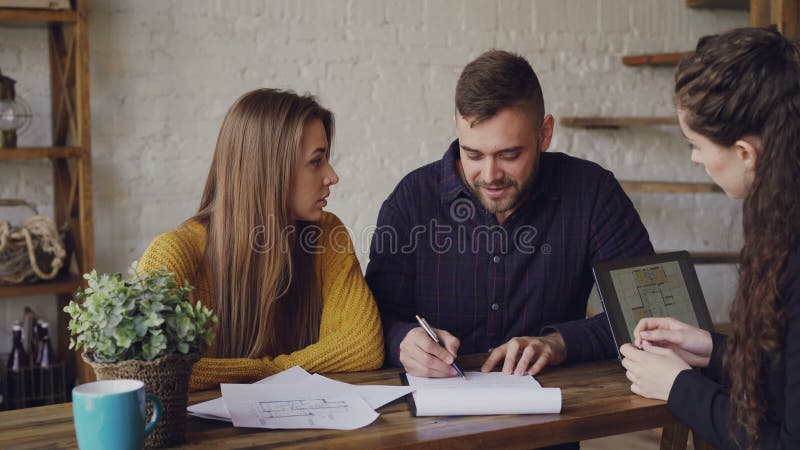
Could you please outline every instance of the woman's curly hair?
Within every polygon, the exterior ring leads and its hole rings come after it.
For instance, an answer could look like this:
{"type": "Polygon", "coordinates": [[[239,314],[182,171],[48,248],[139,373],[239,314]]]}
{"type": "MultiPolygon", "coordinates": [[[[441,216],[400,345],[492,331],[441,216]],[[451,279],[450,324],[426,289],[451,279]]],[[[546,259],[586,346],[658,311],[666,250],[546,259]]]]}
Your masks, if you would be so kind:
{"type": "Polygon", "coordinates": [[[761,137],[762,147],[757,155],[753,180],[743,205],[744,245],[740,253],[739,284],[730,314],[732,329],[724,359],[725,372],[729,378],[733,417],[743,427],[748,448],[758,446],[760,421],[764,420],[765,406],[761,380],[765,379],[770,366],[781,357],[786,321],[781,300],[783,276],[789,256],[796,246],[800,221],[800,52],[797,45],[772,28],[744,28],[701,38],[694,53],[680,62],[676,74],[675,98],[678,109],[683,112],[686,124],[693,130],[722,146],[729,147],[744,136],[761,137]]]}

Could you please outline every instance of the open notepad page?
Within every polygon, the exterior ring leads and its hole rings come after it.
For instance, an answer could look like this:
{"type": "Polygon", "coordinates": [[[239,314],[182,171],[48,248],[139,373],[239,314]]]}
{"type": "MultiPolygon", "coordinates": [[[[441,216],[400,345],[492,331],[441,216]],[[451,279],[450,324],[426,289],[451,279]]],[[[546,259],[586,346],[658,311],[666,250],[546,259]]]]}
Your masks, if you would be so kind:
{"type": "Polygon", "coordinates": [[[531,376],[506,375],[499,372],[484,373],[480,372],[466,372],[465,377],[437,378],[439,379],[418,377],[406,374],[409,386],[417,388],[413,395],[417,416],[459,415],[526,414],[538,414],[561,413],[561,390],[557,388],[544,388],[531,376]]]}

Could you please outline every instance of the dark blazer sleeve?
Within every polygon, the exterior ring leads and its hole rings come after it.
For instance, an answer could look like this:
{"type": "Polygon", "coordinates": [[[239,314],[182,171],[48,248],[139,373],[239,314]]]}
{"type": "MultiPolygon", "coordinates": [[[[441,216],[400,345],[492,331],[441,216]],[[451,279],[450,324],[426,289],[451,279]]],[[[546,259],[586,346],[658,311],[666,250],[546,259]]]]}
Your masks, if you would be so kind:
{"type": "MultiPolygon", "coordinates": [[[[678,375],[669,394],[668,407],[674,415],[719,449],[735,449],[739,448],[731,437],[731,431],[735,432],[742,448],[746,448],[743,430],[731,417],[732,405],[728,394],[721,384],[694,370],[685,370],[678,375]]],[[[800,255],[795,254],[787,269],[787,278],[782,292],[787,323],[784,343],[785,373],[786,384],[784,390],[786,400],[783,423],[763,422],[760,428],[759,448],[770,449],[800,449],[800,255]]]]}
{"type": "Polygon", "coordinates": [[[712,352],[710,359],[709,366],[703,369],[701,373],[712,380],[718,382],[722,382],[723,367],[723,357],[726,351],[727,337],[719,333],[711,332],[712,342],[712,352]]]}
{"type": "MultiPolygon", "coordinates": [[[[651,255],[654,251],[647,232],[633,204],[610,171],[598,185],[597,196],[591,217],[590,235],[587,267],[589,271],[593,265],[603,261],[651,255]]],[[[618,355],[605,312],[591,318],[567,322],[546,327],[543,332],[554,330],[560,333],[565,342],[567,354],[566,363],[614,358],[618,355]]]]}

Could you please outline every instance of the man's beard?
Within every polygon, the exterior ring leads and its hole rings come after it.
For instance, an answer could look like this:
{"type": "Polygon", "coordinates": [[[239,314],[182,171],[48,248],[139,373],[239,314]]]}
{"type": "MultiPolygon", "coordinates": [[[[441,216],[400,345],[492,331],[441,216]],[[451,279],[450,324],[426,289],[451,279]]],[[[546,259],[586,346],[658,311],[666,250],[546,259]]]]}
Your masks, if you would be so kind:
{"type": "Polygon", "coordinates": [[[484,183],[480,180],[476,180],[474,187],[470,188],[486,210],[494,214],[504,213],[511,210],[516,207],[521,191],[517,186],[517,182],[508,178],[504,178],[491,184],[484,183]],[[510,188],[508,193],[504,197],[496,199],[488,197],[482,189],[483,187],[496,189],[503,188],[510,188]]]}
{"type": "MultiPolygon", "coordinates": [[[[523,181],[523,185],[521,187],[517,181],[509,178],[504,178],[491,184],[485,183],[481,180],[475,180],[474,186],[467,185],[473,193],[479,200],[484,208],[489,212],[493,214],[502,214],[516,209],[519,205],[528,195],[538,175],[539,164],[538,159],[532,171],[527,179],[523,181]],[[481,188],[509,188],[511,190],[505,197],[497,199],[493,199],[487,196],[481,188]]],[[[537,147],[537,159],[539,156],[537,147]]]]}

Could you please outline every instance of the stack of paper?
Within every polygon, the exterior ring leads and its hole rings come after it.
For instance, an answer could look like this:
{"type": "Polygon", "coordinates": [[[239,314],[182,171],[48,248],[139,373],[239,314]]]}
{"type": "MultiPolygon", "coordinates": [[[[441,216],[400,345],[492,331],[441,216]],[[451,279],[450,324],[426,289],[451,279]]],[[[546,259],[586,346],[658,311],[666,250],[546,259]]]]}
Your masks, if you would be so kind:
{"type": "Polygon", "coordinates": [[[560,388],[544,388],[531,376],[506,375],[499,372],[484,373],[478,372],[465,372],[465,378],[457,377],[436,379],[411,376],[406,374],[409,386],[416,388],[413,395],[417,416],[515,414],[537,414],[560,413],[562,400],[560,388]]]}
{"type": "Polygon", "coordinates": [[[252,384],[221,384],[222,397],[188,407],[189,414],[197,417],[234,422],[233,426],[278,429],[317,428],[350,430],[368,425],[378,417],[376,409],[413,391],[416,416],[459,415],[524,414],[560,413],[561,408],[561,390],[556,388],[544,388],[531,376],[517,376],[498,373],[465,372],[466,378],[456,377],[440,379],[425,378],[405,375],[409,386],[352,385],[309,373],[297,366],[252,384]]]}
{"type": "Polygon", "coordinates": [[[187,407],[189,414],[203,418],[232,421],[234,426],[279,429],[318,428],[350,430],[371,424],[379,415],[374,410],[413,391],[414,387],[402,386],[354,385],[333,380],[317,374],[313,375],[296,366],[285,371],[252,384],[221,384],[222,397],[187,407]]]}

